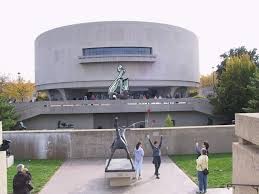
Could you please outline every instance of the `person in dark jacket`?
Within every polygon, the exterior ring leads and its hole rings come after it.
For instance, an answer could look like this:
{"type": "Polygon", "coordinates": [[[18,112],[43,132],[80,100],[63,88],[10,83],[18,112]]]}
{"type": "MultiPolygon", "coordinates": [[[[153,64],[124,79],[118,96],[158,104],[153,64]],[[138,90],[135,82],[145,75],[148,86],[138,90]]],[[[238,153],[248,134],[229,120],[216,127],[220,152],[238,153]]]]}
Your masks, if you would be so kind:
{"type": "Polygon", "coordinates": [[[159,145],[157,141],[154,141],[154,145],[151,141],[149,135],[147,135],[147,137],[150,143],[151,147],[153,151],[153,163],[155,167],[155,174],[157,179],[160,179],[159,174],[159,170],[161,163],[161,153],[160,149],[162,145],[162,134],[160,138],[160,142],[159,145]]]}
{"type": "Polygon", "coordinates": [[[13,181],[13,194],[30,194],[30,190],[31,190],[29,186],[30,186],[31,176],[29,173],[24,171],[24,165],[22,164],[18,164],[17,167],[17,174],[14,176],[13,181]]]}

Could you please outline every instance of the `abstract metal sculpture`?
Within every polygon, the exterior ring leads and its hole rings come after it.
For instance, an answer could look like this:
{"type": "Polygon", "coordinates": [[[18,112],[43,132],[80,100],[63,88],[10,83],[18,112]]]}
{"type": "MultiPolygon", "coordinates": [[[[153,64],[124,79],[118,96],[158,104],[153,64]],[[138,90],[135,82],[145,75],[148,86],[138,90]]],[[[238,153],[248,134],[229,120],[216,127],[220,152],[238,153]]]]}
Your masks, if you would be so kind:
{"type": "Polygon", "coordinates": [[[9,156],[10,156],[10,151],[8,150],[10,147],[10,145],[8,145],[12,142],[9,140],[4,139],[2,144],[0,146],[0,151],[6,151],[6,155],[9,156]]]}
{"type": "Polygon", "coordinates": [[[26,130],[27,128],[23,123],[21,120],[19,123],[21,131],[22,130],[26,130]]]}
{"type": "Polygon", "coordinates": [[[112,99],[114,94],[117,98],[117,96],[120,98],[127,98],[127,96],[129,89],[129,82],[128,78],[122,78],[126,71],[122,66],[123,65],[119,65],[117,69],[118,73],[119,73],[117,77],[112,83],[109,88],[108,93],[110,99],[112,99]],[[119,87],[119,92],[117,92],[117,91],[119,87]]]}
{"type": "Polygon", "coordinates": [[[58,127],[57,125],[58,129],[67,128],[74,128],[74,125],[70,123],[63,122],[59,120],[58,123],[58,127]]]}
{"type": "Polygon", "coordinates": [[[131,159],[128,149],[128,145],[126,140],[125,135],[126,128],[120,128],[118,125],[118,118],[116,117],[115,119],[114,126],[116,130],[116,137],[113,142],[111,146],[111,155],[107,164],[106,169],[105,167],[105,172],[107,172],[112,158],[116,149],[124,149],[126,151],[127,155],[127,159],[129,159],[131,164],[132,170],[134,170],[134,166],[131,159]]]}

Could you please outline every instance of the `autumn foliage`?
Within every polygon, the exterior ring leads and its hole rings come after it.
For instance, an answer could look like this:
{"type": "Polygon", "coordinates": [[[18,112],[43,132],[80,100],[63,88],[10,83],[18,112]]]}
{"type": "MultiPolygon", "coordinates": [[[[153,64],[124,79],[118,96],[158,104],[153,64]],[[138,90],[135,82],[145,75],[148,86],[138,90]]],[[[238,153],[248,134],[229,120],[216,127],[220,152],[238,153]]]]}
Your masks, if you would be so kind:
{"type": "Polygon", "coordinates": [[[217,77],[216,72],[212,72],[211,74],[205,75],[201,75],[200,80],[200,87],[212,87],[216,85],[217,83],[217,77]],[[214,78],[214,82],[213,80],[214,78]]]}
{"type": "Polygon", "coordinates": [[[35,90],[35,86],[32,82],[26,81],[20,77],[16,80],[11,80],[9,76],[4,75],[0,75],[0,121],[2,121],[3,125],[3,130],[11,130],[16,124],[18,120],[19,116],[15,111],[15,107],[13,102],[19,102],[30,101],[35,90]]]}
{"type": "Polygon", "coordinates": [[[1,76],[0,81],[0,95],[6,98],[7,99],[18,102],[30,101],[35,91],[35,84],[30,82],[31,81],[26,81],[23,79],[19,77],[17,80],[10,80],[8,76],[1,76]]]}

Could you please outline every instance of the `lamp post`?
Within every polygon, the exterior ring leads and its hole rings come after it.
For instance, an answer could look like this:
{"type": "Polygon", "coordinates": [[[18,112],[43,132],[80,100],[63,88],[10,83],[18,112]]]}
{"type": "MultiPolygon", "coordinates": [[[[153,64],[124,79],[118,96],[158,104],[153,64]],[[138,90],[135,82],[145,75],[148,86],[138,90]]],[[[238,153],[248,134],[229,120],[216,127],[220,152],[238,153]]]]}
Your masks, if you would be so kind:
{"type": "Polygon", "coordinates": [[[213,81],[212,79],[213,87],[213,92],[215,90],[214,77],[214,66],[212,66],[212,77],[213,81]]]}
{"type": "Polygon", "coordinates": [[[22,81],[21,80],[21,73],[20,72],[16,73],[18,74],[18,82],[22,81]]]}

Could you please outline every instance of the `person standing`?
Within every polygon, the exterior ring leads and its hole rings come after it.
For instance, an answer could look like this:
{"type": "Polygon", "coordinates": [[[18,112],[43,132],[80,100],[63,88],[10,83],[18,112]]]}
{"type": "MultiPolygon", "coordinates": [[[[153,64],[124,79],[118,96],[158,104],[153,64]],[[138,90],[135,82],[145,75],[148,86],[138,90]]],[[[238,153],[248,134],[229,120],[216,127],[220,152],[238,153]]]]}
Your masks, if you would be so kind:
{"type": "Polygon", "coordinates": [[[32,189],[31,184],[30,186],[31,177],[31,173],[30,175],[28,171],[26,171],[23,164],[18,164],[17,167],[17,174],[14,176],[13,181],[13,194],[30,194],[30,192],[32,189]]]}
{"type": "Polygon", "coordinates": [[[196,167],[198,179],[199,185],[199,191],[195,192],[198,194],[205,193],[207,192],[207,185],[208,167],[208,159],[207,152],[205,148],[202,148],[201,150],[201,154],[196,161],[196,167]]]}
{"type": "Polygon", "coordinates": [[[153,163],[155,167],[155,174],[157,179],[160,179],[159,174],[159,170],[161,163],[161,151],[160,151],[162,144],[162,134],[160,138],[160,142],[159,145],[157,141],[154,141],[154,144],[151,142],[150,137],[148,134],[147,137],[150,143],[151,147],[153,151],[153,163]]]}
{"type": "Polygon", "coordinates": [[[142,173],[142,166],[144,154],[144,150],[143,150],[141,142],[138,142],[134,151],[135,160],[134,164],[135,162],[136,178],[140,180],[141,179],[142,179],[141,175],[142,173]]]}

